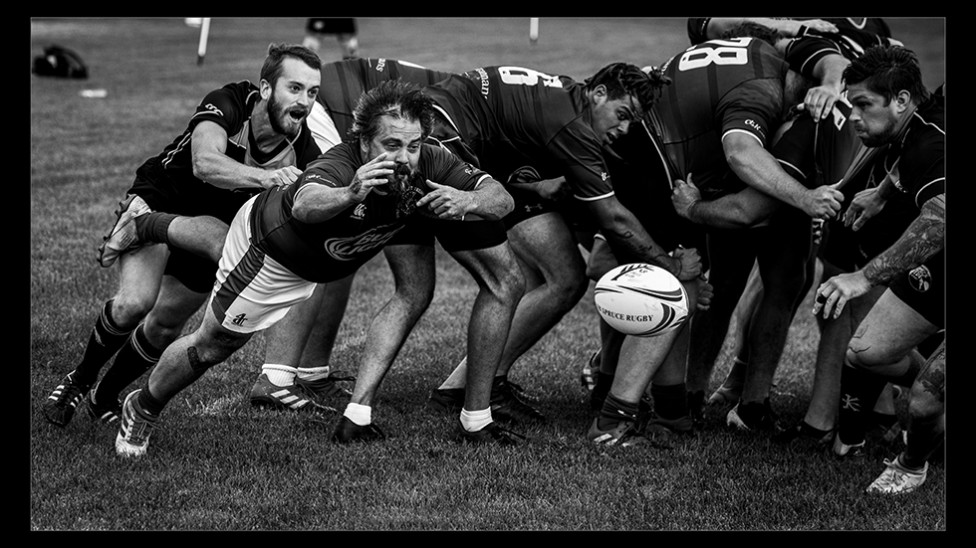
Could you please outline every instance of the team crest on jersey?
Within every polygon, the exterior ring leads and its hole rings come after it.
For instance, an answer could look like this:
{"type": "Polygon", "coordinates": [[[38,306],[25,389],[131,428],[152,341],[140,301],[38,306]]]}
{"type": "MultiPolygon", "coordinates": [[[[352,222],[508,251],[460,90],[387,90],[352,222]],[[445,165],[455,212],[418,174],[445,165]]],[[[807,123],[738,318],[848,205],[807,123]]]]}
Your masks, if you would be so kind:
{"type": "Polygon", "coordinates": [[[221,116],[222,117],[224,116],[223,112],[217,107],[211,103],[208,103],[203,107],[210,111],[221,116]]]}
{"type": "Polygon", "coordinates": [[[932,279],[931,273],[925,265],[920,265],[909,272],[908,275],[909,285],[916,291],[920,293],[924,293],[928,291],[931,285],[932,279]]]}

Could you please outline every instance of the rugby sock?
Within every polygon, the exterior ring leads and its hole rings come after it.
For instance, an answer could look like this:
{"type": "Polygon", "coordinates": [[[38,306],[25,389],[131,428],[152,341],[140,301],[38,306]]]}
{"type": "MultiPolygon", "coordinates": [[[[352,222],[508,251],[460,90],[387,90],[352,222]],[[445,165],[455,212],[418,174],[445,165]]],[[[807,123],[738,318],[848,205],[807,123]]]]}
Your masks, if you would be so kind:
{"type": "Polygon", "coordinates": [[[144,331],[144,324],[140,324],[132,333],[117,355],[114,362],[99,383],[92,397],[96,402],[117,400],[122,390],[137,379],[157,363],[163,351],[154,347],[148,340],[144,331]]]}
{"type": "Polygon", "coordinates": [[[360,426],[365,426],[371,424],[371,407],[350,402],[347,405],[343,414],[347,418],[354,423],[360,426]]]}
{"type": "Polygon", "coordinates": [[[470,411],[462,408],[460,415],[460,421],[463,428],[469,432],[479,431],[493,421],[490,408],[476,411],[470,411]]]}
{"type": "Polygon", "coordinates": [[[141,242],[164,243],[169,243],[168,238],[168,228],[177,215],[168,213],[158,212],[149,212],[151,213],[135,218],[136,235],[141,242]]]}
{"type": "Polygon", "coordinates": [[[940,417],[915,417],[909,416],[909,429],[906,447],[901,454],[902,463],[908,468],[920,469],[936,450],[940,448],[944,437],[944,430],[940,425],[940,417]]]}
{"type": "Polygon", "coordinates": [[[609,393],[613,383],[614,375],[600,371],[594,373],[595,382],[594,387],[590,395],[591,409],[595,411],[601,409],[609,393]]]}
{"type": "Polygon", "coordinates": [[[609,394],[604,402],[598,418],[598,428],[605,430],[612,428],[621,422],[636,422],[639,407],[639,403],[630,403],[620,400],[612,394],[609,394]]]}
{"type": "Polygon", "coordinates": [[[664,386],[652,383],[650,391],[654,404],[654,410],[657,415],[663,419],[671,420],[683,417],[689,414],[685,383],[664,386]]]}
{"type": "Polygon", "coordinates": [[[91,386],[95,382],[102,367],[120,348],[125,342],[132,331],[120,327],[111,319],[111,309],[114,298],[106,302],[93,327],[83,358],[75,370],[74,378],[77,383],[87,386],[91,386]]]}
{"type": "Polygon", "coordinates": [[[136,399],[135,409],[152,418],[157,418],[168,403],[158,399],[151,394],[149,389],[148,380],[146,384],[142,389],[136,399]]]}
{"type": "Polygon", "coordinates": [[[317,380],[328,377],[330,370],[330,366],[322,366],[318,367],[299,367],[296,369],[297,377],[302,380],[309,381],[317,380]]]}
{"type": "Polygon", "coordinates": [[[294,384],[297,373],[297,368],[281,364],[266,364],[262,364],[262,371],[268,378],[271,383],[280,387],[289,386],[294,384]]]}
{"type": "Polygon", "coordinates": [[[864,369],[852,365],[845,360],[841,376],[841,399],[838,420],[838,433],[842,442],[848,445],[858,444],[864,441],[870,417],[869,413],[887,383],[887,379],[864,369]]]}

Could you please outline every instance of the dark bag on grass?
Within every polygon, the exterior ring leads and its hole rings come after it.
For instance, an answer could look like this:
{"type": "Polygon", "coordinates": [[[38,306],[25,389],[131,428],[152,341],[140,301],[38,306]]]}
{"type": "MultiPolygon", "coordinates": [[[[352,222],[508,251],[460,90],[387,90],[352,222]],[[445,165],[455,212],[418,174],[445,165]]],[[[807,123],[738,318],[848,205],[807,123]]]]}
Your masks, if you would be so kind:
{"type": "Polygon", "coordinates": [[[34,58],[32,72],[40,76],[48,76],[77,79],[88,79],[88,68],[76,52],[58,45],[52,45],[45,48],[43,55],[34,58]]]}

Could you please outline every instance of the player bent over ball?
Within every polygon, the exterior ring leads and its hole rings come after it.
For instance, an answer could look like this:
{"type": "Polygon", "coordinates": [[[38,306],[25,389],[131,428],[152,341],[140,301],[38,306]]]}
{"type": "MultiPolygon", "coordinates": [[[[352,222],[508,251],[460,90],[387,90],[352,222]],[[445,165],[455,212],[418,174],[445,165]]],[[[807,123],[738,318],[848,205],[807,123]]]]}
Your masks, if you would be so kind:
{"type": "MultiPolygon", "coordinates": [[[[442,219],[480,218],[499,219],[513,209],[513,199],[495,179],[440,149],[423,144],[433,124],[433,103],[418,88],[390,81],[364,95],[358,105],[352,139],[333,148],[309,166],[296,183],[283,189],[269,189],[245,203],[232,222],[217,273],[217,279],[200,327],[167,347],[144,387],[125,398],[115,451],[122,456],[141,456],[147,451],[149,439],[163,409],[172,398],[249,341],[253,334],[274,325],[295,305],[311,297],[315,285],[347,277],[380,251],[385,243],[421,212],[442,219]]],[[[474,369],[468,378],[472,393],[465,403],[469,412],[487,412],[488,422],[481,430],[500,430],[490,420],[489,397],[493,372],[474,369]]],[[[383,437],[375,425],[366,434],[383,437]]],[[[368,352],[381,345],[367,344],[368,352]]]]}

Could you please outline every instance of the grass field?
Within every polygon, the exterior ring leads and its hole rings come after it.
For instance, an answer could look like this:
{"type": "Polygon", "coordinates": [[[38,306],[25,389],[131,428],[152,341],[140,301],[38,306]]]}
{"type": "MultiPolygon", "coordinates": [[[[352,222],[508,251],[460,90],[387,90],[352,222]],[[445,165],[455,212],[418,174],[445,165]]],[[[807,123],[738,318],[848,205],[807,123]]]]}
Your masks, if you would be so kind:
{"type": "MultiPolygon", "coordinates": [[[[261,335],[172,401],[144,459],[125,462],[113,453],[115,430],[101,427],[80,413],[65,430],[50,426],[39,412],[43,399],[80,358],[97,311],[115,290],[116,272],[96,265],[94,251],[138,165],[174,139],[205,92],[234,80],[256,79],[269,42],[301,42],[304,19],[214,19],[204,64],[196,65],[197,31],[177,19],[112,19],[32,20],[31,57],[53,42],[77,50],[91,67],[87,82],[31,77],[30,305],[29,524],[30,531],[126,530],[199,531],[269,530],[430,531],[458,530],[499,531],[947,531],[946,466],[936,466],[921,491],[898,499],[865,495],[864,489],[881,471],[889,449],[878,447],[866,458],[841,463],[825,453],[791,451],[772,444],[767,438],[728,433],[714,415],[708,427],[669,450],[599,450],[586,443],[587,406],[576,376],[598,339],[591,293],[515,367],[513,379],[541,398],[540,408],[552,423],[527,430],[531,442],[519,449],[465,447],[448,440],[454,418],[429,415],[422,405],[463,354],[466,318],[476,287],[454,262],[438,250],[438,292],[386,380],[373,416],[391,437],[381,444],[340,447],[327,441],[332,428],[301,417],[253,410],[245,398],[262,362],[264,341],[261,335]],[[81,97],[84,89],[105,89],[104,99],[81,97]]],[[[542,19],[539,43],[529,44],[527,18],[406,19],[359,19],[362,56],[404,59],[436,69],[455,70],[509,63],[582,78],[613,60],[656,65],[688,45],[683,19],[542,19]]],[[[806,408],[818,335],[806,302],[792,326],[772,403],[787,422],[798,420],[806,408]]],[[[333,358],[336,365],[354,367],[369,319],[391,292],[393,282],[382,257],[361,270],[333,358]]],[[[945,19],[891,19],[894,34],[918,53],[930,89],[945,80],[945,19]]],[[[338,47],[324,44],[324,60],[338,60],[338,47]]],[[[714,382],[724,377],[730,357],[723,355],[714,382]]]]}

